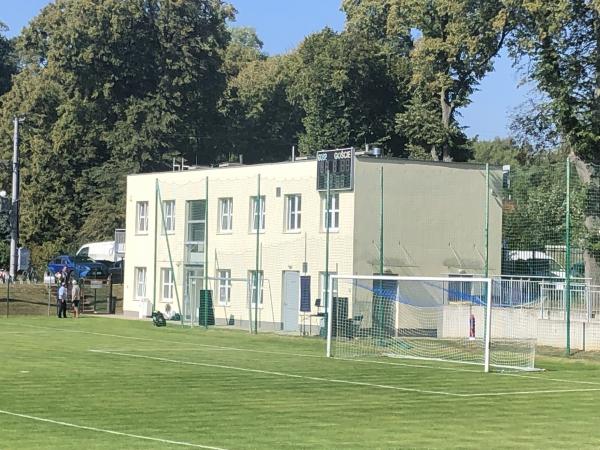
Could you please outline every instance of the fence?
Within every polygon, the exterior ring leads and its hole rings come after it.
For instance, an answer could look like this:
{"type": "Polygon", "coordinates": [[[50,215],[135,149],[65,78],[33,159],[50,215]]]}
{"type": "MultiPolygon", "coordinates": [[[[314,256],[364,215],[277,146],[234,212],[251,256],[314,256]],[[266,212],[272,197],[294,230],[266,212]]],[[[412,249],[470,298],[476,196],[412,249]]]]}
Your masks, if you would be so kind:
{"type": "MultiPolygon", "coordinates": [[[[56,315],[57,285],[53,283],[29,282],[20,279],[16,282],[0,282],[0,315],[10,316],[15,315],[56,315]]],[[[82,300],[80,308],[81,313],[100,314],[115,314],[122,306],[122,286],[111,285],[107,280],[81,280],[82,300]]],[[[68,306],[70,311],[71,303],[71,289],[68,289],[68,306]]]]}
{"type": "Polygon", "coordinates": [[[547,157],[538,157],[528,163],[505,172],[503,191],[502,268],[503,279],[499,280],[494,299],[501,305],[536,309],[540,320],[547,321],[543,328],[565,339],[555,338],[552,345],[566,348],[568,354],[572,348],[571,327],[575,327],[576,348],[583,348],[584,339],[576,338],[578,334],[591,332],[596,343],[587,342],[588,347],[600,347],[600,334],[595,331],[600,305],[600,196],[598,167],[573,160],[560,161],[547,157]]]}

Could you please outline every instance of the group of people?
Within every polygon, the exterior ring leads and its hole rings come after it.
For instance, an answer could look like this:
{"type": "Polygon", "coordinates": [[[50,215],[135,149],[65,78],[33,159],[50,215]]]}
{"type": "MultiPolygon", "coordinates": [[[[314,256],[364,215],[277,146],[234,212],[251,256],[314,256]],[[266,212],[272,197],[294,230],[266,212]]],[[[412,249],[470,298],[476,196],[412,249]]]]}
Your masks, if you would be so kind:
{"type": "Polygon", "coordinates": [[[71,299],[73,310],[73,317],[78,318],[80,314],[81,289],[77,280],[75,279],[71,280],[70,273],[65,266],[61,272],[56,274],[56,279],[59,284],[57,292],[57,312],[58,318],[67,318],[67,305],[69,298],[69,286],[71,290],[71,299]]]}

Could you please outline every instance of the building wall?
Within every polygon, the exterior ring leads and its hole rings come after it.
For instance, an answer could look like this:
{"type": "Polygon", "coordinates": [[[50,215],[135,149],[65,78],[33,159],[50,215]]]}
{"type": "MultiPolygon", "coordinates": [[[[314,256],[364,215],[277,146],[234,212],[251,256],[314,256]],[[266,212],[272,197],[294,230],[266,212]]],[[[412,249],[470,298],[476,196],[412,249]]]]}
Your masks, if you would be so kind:
{"type": "MultiPolygon", "coordinates": [[[[384,193],[384,270],[394,274],[410,276],[443,276],[449,274],[483,274],[485,249],[484,239],[486,182],[485,167],[465,164],[434,163],[368,158],[358,158],[355,170],[355,219],[354,272],[360,274],[379,273],[380,207],[381,190],[380,172],[383,165],[384,193]]],[[[502,208],[498,198],[490,195],[489,236],[489,275],[500,275],[501,266],[501,248],[502,208]]],[[[496,192],[501,188],[502,171],[491,170],[491,187],[496,192]]]]}
{"type": "MultiPolygon", "coordinates": [[[[282,319],[283,270],[302,272],[304,262],[308,262],[308,273],[311,277],[311,304],[314,312],[314,300],[320,296],[319,272],[325,271],[325,244],[326,234],[322,226],[322,195],[316,191],[316,165],[314,160],[265,165],[240,166],[212,169],[128,176],[127,209],[127,253],[124,286],[124,309],[126,314],[137,315],[141,303],[135,299],[134,267],[147,267],[146,297],[152,301],[154,240],[154,214],[155,180],[158,178],[162,200],[175,200],[176,208],[175,233],[168,235],[177,286],[181,305],[184,297],[184,254],[186,211],[186,200],[205,199],[208,178],[208,228],[207,232],[208,276],[215,277],[218,269],[229,269],[233,278],[247,279],[256,265],[256,233],[250,230],[250,197],[257,195],[259,174],[260,174],[261,196],[265,196],[265,231],[259,234],[259,270],[264,271],[263,306],[259,310],[260,326],[279,329],[282,319]],[[286,197],[289,193],[302,195],[301,231],[286,232],[286,197]],[[218,227],[218,198],[233,197],[233,232],[221,233],[218,227]],[[148,201],[150,220],[148,233],[143,235],[136,234],[136,205],[137,201],[148,201]]],[[[330,233],[330,271],[352,272],[352,246],[354,230],[353,193],[340,193],[340,230],[330,233]]],[[[216,319],[221,323],[232,318],[236,325],[247,324],[249,316],[247,286],[242,280],[232,283],[232,300],[230,305],[222,307],[214,297],[216,319]]],[[[171,267],[165,236],[159,232],[157,242],[156,309],[164,311],[167,304],[161,297],[160,269],[171,267]]],[[[217,296],[216,281],[208,280],[208,287],[217,296]]],[[[170,307],[178,311],[180,307],[175,300],[170,307]]]]}

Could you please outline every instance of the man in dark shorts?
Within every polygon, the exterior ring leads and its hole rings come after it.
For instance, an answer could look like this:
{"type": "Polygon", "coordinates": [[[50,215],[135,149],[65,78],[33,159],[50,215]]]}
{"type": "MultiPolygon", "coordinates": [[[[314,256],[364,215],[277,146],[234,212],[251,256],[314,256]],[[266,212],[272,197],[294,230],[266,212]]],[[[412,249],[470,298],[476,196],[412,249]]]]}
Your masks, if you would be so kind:
{"type": "Polygon", "coordinates": [[[79,317],[79,309],[81,294],[81,290],[79,285],[78,284],[77,280],[74,279],[72,285],[72,295],[73,315],[74,319],[79,317]]]}

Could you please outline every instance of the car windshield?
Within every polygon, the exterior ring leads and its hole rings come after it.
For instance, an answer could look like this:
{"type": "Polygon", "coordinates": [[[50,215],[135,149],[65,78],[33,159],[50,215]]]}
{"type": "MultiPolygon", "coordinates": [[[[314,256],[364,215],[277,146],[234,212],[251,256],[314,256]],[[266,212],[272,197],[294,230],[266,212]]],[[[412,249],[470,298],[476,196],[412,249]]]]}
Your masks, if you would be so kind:
{"type": "Polygon", "coordinates": [[[90,263],[94,262],[93,260],[88,257],[84,256],[75,256],[71,259],[76,263],[90,263]]]}

